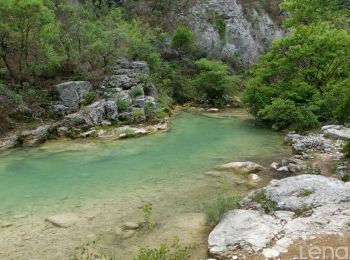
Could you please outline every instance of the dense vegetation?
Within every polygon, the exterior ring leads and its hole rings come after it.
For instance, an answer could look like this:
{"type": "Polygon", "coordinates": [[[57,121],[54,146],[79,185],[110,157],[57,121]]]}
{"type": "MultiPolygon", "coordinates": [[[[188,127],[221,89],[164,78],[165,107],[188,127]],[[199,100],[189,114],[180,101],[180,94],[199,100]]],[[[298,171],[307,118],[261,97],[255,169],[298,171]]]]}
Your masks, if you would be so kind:
{"type": "Polygon", "coordinates": [[[247,88],[244,95],[244,100],[252,114],[275,125],[275,127],[281,129],[289,127],[299,131],[309,130],[318,126],[320,122],[335,122],[344,123],[350,121],[350,41],[349,29],[350,6],[348,1],[336,0],[323,1],[313,0],[309,1],[293,0],[284,0],[280,6],[290,14],[283,24],[292,31],[285,38],[275,41],[271,50],[260,58],[260,63],[251,67],[248,79],[245,84],[247,88]]]}
{"type": "MultiPolygon", "coordinates": [[[[214,105],[223,105],[236,86],[238,81],[229,75],[229,68],[223,62],[204,59],[205,55],[199,52],[194,45],[194,36],[190,28],[184,25],[177,26],[173,32],[165,32],[158,28],[150,25],[127,11],[123,6],[118,5],[118,1],[89,1],[77,2],[65,0],[54,1],[50,0],[0,0],[0,81],[4,84],[0,86],[1,96],[0,112],[3,124],[1,132],[5,132],[10,126],[15,114],[19,115],[18,110],[11,111],[10,107],[29,107],[27,119],[39,118],[43,119],[50,118],[49,110],[50,98],[47,90],[53,83],[68,80],[88,80],[97,85],[116,63],[121,58],[147,61],[151,68],[151,80],[155,83],[160,92],[181,103],[191,101],[208,103],[214,105]]],[[[24,120],[23,116],[20,121],[24,120]]]]}
{"type": "MultiPolygon", "coordinates": [[[[0,127],[0,132],[6,132],[16,115],[25,113],[19,120],[38,118],[44,119],[50,117],[49,110],[50,98],[47,89],[55,82],[71,79],[89,80],[97,85],[119,59],[124,58],[147,61],[151,68],[151,81],[155,83],[160,92],[179,103],[196,102],[220,107],[229,102],[231,95],[237,92],[241,77],[233,76],[229,67],[221,61],[209,60],[194,44],[195,37],[190,28],[183,24],[175,24],[169,27],[161,23],[156,28],[155,23],[162,11],[169,15],[175,10],[188,7],[191,1],[131,1],[120,7],[120,1],[87,1],[77,2],[65,0],[0,0],[0,116],[3,123],[0,127]],[[153,15],[147,20],[145,15],[137,16],[142,10],[153,15]]],[[[287,128],[303,131],[317,127],[321,122],[349,122],[350,110],[350,68],[349,1],[343,0],[311,1],[293,0],[283,0],[279,7],[288,14],[283,24],[289,31],[286,37],[275,41],[271,50],[261,57],[258,65],[253,65],[246,75],[244,101],[252,114],[280,129],[287,128]]],[[[267,1],[265,7],[275,11],[276,1],[267,1]]],[[[242,1],[243,5],[254,5],[257,1],[242,1]]],[[[221,28],[224,24],[218,22],[217,26],[221,28]]]]}

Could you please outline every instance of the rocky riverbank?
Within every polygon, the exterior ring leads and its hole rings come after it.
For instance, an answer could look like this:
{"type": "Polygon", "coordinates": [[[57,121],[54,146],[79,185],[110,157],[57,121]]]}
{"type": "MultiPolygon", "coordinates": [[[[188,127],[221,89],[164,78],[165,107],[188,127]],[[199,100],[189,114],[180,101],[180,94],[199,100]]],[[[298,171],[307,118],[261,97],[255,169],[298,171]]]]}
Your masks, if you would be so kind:
{"type": "Polygon", "coordinates": [[[91,83],[86,81],[72,81],[66,82],[53,86],[50,91],[53,100],[51,110],[53,121],[44,123],[32,129],[18,131],[0,139],[0,150],[21,146],[28,147],[39,145],[50,139],[67,138],[84,138],[91,137],[101,139],[118,139],[144,135],[160,131],[168,130],[168,118],[158,101],[159,95],[155,86],[147,81],[149,70],[148,64],[142,61],[134,61],[122,60],[115,66],[111,75],[106,76],[103,82],[98,87],[93,87],[91,83]]]}
{"type": "MultiPolygon", "coordinates": [[[[344,234],[349,231],[350,219],[349,215],[350,183],[339,180],[349,175],[348,161],[344,160],[341,148],[344,144],[344,140],[350,140],[350,129],[344,126],[330,125],[322,128],[319,134],[300,135],[293,133],[288,134],[285,139],[286,143],[291,145],[296,154],[292,157],[271,164],[271,175],[275,178],[266,187],[255,190],[242,200],[239,209],[227,212],[220,222],[211,233],[208,240],[209,253],[218,259],[229,259],[264,258],[270,259],[278,257],[283,253],[287,253],[290,246],[299,241],[306,241],[324,235],[333,235],[344,234]]],[[[255,163],[248,163],[245,173],[252,172],[251,166],[255,163]]]]}

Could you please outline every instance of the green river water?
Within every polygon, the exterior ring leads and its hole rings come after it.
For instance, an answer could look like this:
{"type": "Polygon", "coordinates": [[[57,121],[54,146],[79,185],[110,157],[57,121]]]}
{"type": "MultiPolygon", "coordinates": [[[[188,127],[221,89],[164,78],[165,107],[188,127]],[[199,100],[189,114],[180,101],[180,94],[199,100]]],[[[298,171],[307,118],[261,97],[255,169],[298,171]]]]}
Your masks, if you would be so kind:
{"type": "Polygon", "coordinates": [[[170,131],[145,137],[105,143],[88,141],[81,142],[65,141],[50,142],[38,148],[14,150],[0,155],[0,217],[8,218],[16,214],[50,214],[78,208],[93,207],[114,198],[125,198],[118,211],[123,211],[123,207],[133,207],[132,201],[128,201],[135,193],[147,200],[147,194],[153,194],[152,200],[156,212],[167,212],[164,216],[198,209],[195,205],[200,205],[207,198],[214,196],[218,187],[214,182],[212,177],[205,176],[204,173],[211,170],[217,165],[232,161],[243,161],[250,160],[267,166],[273,161],[290,154],[290,148],[283,146],[283,136],[257,124],[252,120],[231,116],[216,118],[190,113],[181,113],[172,120],[170,131]],[[166,203],[159,202],[167,196],[169,197],[166,203]]]}

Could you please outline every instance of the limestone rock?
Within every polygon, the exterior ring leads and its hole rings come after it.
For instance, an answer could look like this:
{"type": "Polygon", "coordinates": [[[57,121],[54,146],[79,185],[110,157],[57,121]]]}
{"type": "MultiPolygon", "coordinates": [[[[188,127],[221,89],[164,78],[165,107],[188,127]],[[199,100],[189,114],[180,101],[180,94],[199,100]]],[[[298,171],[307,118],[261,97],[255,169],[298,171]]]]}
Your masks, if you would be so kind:
{"type": "Polygon", "coordinates": [[[76,112],[79,108],[79,104],[81,103],[92,88],[92,84],[86,81],[68,81],[70,82],[65,82],[54,86],[53,91],[58,97],[62,103],[62,105],[68,108],[71,112],[76,112]]]}
{"type": "Polygon", "coordinates": [[[267,14],[265,10],[258,10],[255,8],[245,8],[241,1],[235,0],[210,0],[206,1],[200,1],[192,7],[190,14],[185,17],[193,29],[196,39],[195,43],[199,48],[207,53],[209,57],[222,59],[236,66],[242,66],[246,67],[250,64],[256,62],[259,55],[271,47],[272,41],[283,36],[283,31],[271,17],[267,14]],[[224,32],[220,30],[214,21],[219,20],[223,25],[224,32]],[[215,18],[211,18],[208,14],[215,14],[215,18]]]}
{"type": "Polygon", "coordinates": [[[340,125],[329,125],[321,128],[321,132],[325,135],[324,136],[334,139],[350,140],[350,129],[340,125]]]}
{"type": "Polygon", "coordinates": [[[289,246],[295,241],[301,239],[305,240],[310,239],[317,235],[339,234],[347,231],[350,224],[350,183],[345,183],[333,178],[316,175],[301,175],[278,180],[272,180],[268,186],[262,189],[254,191],[243,200],[241,204],[245,209],[231,211],[225,215],[219,224],[212,232],[209,237],[209,252],[220,259],[229,259],[234,255],[236,250],[243,250],[249,253],[262,253],[267,257],[277,257],[279,253],[286,252],[289,246]],[[274,203],[275,212],[269,215],[263,212],[263,208],[262,203],[269,204],[274,203]],[[264,192],[266,197],[261,201],[257,201],[256,196],[262,192],[264,192]]]}
{"type": "Polygon", "coordinates": [[[39,126],[39,127],[33,130],[29,131],[25,131],[20,135],[20,139],[22,142],[24,146],[34,146],[40,144],[44,142],[48,139],[50,134],[50,130],[52,130],[50,125],[42,125],[44,126],[39,126]]]}
{"type": "Polygon", "coordinates": [[[335,146],[331,143],[332,142],[321,135],[311,134],[305,136],[297,134],[291,133],[289,133],[285,138],[286,143],[290,144],[294,150],[296,152],[300,154],[314,151],[327,152],[331,152],[335,150],[336,150],[335,146]]]}
{"type": "Polygon", "coordinates": [[[264,169],[264,167],[256,163],[247,161],[248,162],[233,162],[222,165],[217,167],[218,170],[224,171],[228,171],[238,173],[246,174],[251,173],[255,173],[260,171],[264,169]]]}
{"type": "Polygon", "coordinates": [[[221,221],[210,234],[208,239],[209,251],[211,255],[222,258],[232,256],[237,249],[242,249],[248,252],[257,252],[265,248],[268,244],[279,232],[283,226],[280,220],[268,215],[263,214],[257,211],[249,210],[235,210],[226,213],[221,221]]]}
{"type": "Polygon", "coordinates": [[[19,136],[15,134],[11,135],[10,135],[4,138],[0,139],[0,151],[3,150],[9,149],[15,147],[20,144],[19,136]]]}

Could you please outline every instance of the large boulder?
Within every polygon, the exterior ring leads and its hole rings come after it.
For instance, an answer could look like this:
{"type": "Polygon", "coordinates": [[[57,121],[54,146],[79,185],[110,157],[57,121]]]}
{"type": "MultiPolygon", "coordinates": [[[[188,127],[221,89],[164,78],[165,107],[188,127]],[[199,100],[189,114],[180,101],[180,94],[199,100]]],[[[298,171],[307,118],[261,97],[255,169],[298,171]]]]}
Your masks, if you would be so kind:
{"type": "Polygon", "coordinates": [[[86,116],[79,112],[78,113],[70,114],[66,116],[65,115],[65,120],[66,124],[70,127],[79,126],[92,126],[92,123],[89,117],[86,116]]]}
{"type": "Polygon", "coordinates": [[[263,170],[264,168],[264,167],[256,163],[248,161],[244,162],[233,162],[218,166],[217,169],[223,171],[228,171],[236,173],[240,173],[244,174],[255,173],[263,170]]]}
{"type": "Polygon", "coordinates": [[[334,139],[350,140],[350,128],[345,127],[340,125],[329,125],[321,128],[321,132],[325,135],[324,136],[334,139]]]}
{"type": "Polygon", "coordinates": [[[240,251],[247,253],[260,253],[267,257],[278,257],[279,253],[286,252],[293,241],[312,239],[315,235],[337,234],[346,232],[350,224],[350,183],[345,183],[333,178],[316,175],[301,175],[278,180],[273,180],[267,187],[254,191],[240,203],[245,210],[235,210],[226,214],[220,223],[212,232],[209,237],[209,252],[220,259],[229,259],[240,251]],[[269,211],[265,210],[269,207],[269,211]]]}
{"type": "MultiPolygon", "coordinates": [[[[79,109],[79,105],[84,99],[88,93],[92,90],[92,84],[86,81],[68,81],[70,82],[65,82],[54,86],[53,88],[53,92],[57,95],[60,100],[60,105],[62,105],[68,109],[66,110],[70,112],[74,112],[79,109]]],[[[62,110],[63,106],[59,106],[60,110],[62,110]]]]}

